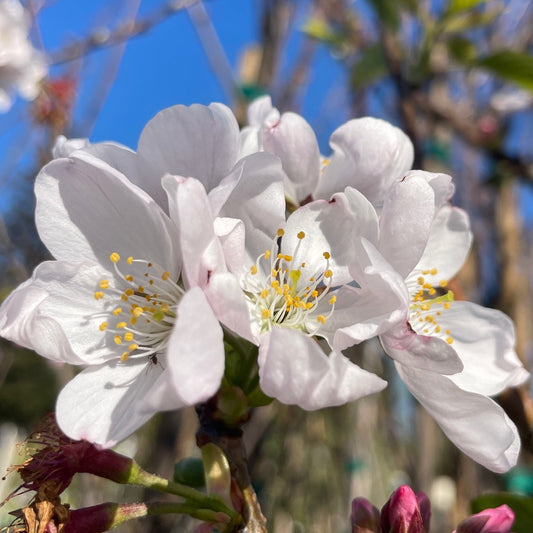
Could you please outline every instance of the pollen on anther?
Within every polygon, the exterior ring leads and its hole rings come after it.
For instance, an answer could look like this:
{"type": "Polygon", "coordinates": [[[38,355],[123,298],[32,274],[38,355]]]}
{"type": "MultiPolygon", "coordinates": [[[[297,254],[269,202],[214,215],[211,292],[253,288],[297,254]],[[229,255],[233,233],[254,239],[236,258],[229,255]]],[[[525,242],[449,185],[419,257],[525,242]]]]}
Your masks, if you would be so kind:
{"type": "Polygon", "coordinates": [[[337,299],[335,295],[333,295],[330,299],[328,303],[331,305],[332,305],[336,302],[336,298],[337,299]]]}
{"type": "Polygon", "coordinates": [[[440,287],[444,288],[448,285],[448,281],[443,279],[443,280],[440,281],[439,284],[440,287]]]}
{"type": "Polygon", "coordinates": [[[127,262],[130,266],[133,262],[133,258],[131,255],[130,257],[128,257],[127,262]]]}
{"type": "Polygon", "coordinates": [[[126,332],[124,335],[124,340],[128,342],[132,341],[134,336],[132,332],[126,332]]]}
{"type": "Polygon", "coordinates": [[[122,308],[118,307],[119,308],[114,309],[112,313],[113,313],[113,315],[117,316],[122,312],[122,308]]]}
{"type": "Polygon", "coordinates": [[[448,344],[452,344],[453,343],[453,339],[452,337],[448,337],[447,336],[446,341],[448,344]]]}
{"type": "Polygon", "coordinates": [[[324,272],[324,277],[327,278],[331,278],[333,274],[331,270],[330,271],[329,269],[324,272]]]}
{"type": "Polygon", "coordinates": [[[121,362],[125,362],[128,358],[129,356],[129,352],[125,351],[127,352],[123,352],[120,359],[121,362]]]}
{"type": "Polygon", "coordinates": [[[109,288],[109,280],[105,279],[103,280],[101,280],[99,285],[101,289],[105,289],[109,288]]]}
{"type": "Polygon", "coordinates": [[[269,293],[268,289],[263,289],[261,292],[261,296],[263,299],[267,297],[268,295],[268,291],[269,293]]]}
{"type": "Polygon", "coordinates": [[[330,258],[331,257],[329,252],[325,252],[324,251],[323,256],[326,260],[329,260],[330,258]]]}
{"type": "Polygon", "coordinates": [[[270,250],[266,250],[264,255],[266,259],[269,259],[271,254],[270,250]]]}
{"type": "Polygon", "coordinates": [[[120,329],[121,328],[125,328],[127,325],[127,323],[123,321],[118,323],[117,323],[116,327],[120,329]]]}
{"type": "Polygon", "coordinates": [[[133,276],[128,274],[128,275],[125,276],[125,278],[127,281],[132,282],[133,280],[133,276]]]}
{"type": "Polygon", "coordinates": [[[263,309],[261,315],[262,313],[262,318],[267,319],[265,318],[270,318],[271,314],[269,309],[263,309]]]}
{"type": "Polygon", "coordinates": [[[297,235],[297,238],[301,240],[305,238],[305,233],[304,231],[300,231],[297,235]]]}
{"type": "Polygon", "coordinates": [[[138,345],[134,343],[129,346],[128,345],[128,350],[129,352],[134,351],[137,349],[138,349],[138,345]]]}
{"type": "Polygon", "coordinates": [[[110,254],[110,259],[113,263],[117,263],[120,259],[120,255],[116,252],[114,252],[110,254]]]}
{"type": "Polygon", "coordinates": [[[256,275],[258,271],[258,269],[256,265],[252,265],[250,269],[252,275],[256,275]]]}
{"type": "Polygon", "coordinates": [[[97,300],[104,298],[104,293],[102,291],[98,291],[94,293],[94,298],[97,300]]]}
{"type": "Polygon", "coordinates": [[[104,330],[108,327],[108,323],[106,322],[102,322],[99,326],[100,331],[106,331],[104,330]]]}
{"type": "Polygon", "coordinates": [[[435,276],[437,273],[437,268],[433,268],[430,270],[430,274],[433,276],[435,276]]]}
{"type": "Polygon", "coordinates": [[[114,338],[114,342],[118,345],[120,345],[122,342],[122,337],[119,335],[115,335],[114,338]]]}
{"type": "Polygon", "coordinates": [[[284,230],[282,229],[278,229],[277,231],[277,235],[278,237],[282,237],[284,234],[284,230]]]}
{"type": "Polygon", "coordinates": [[[170,272],[166,271],[161,275],[161,278],[163,281],[167,281],[170,277],[170,272]]]}
{"type": "Polygon", "coordinates": [[[322,324],[324,324],[326,321],[326,317],[323,315],[318,315],[317,317],[317,321],[322,324]]]}

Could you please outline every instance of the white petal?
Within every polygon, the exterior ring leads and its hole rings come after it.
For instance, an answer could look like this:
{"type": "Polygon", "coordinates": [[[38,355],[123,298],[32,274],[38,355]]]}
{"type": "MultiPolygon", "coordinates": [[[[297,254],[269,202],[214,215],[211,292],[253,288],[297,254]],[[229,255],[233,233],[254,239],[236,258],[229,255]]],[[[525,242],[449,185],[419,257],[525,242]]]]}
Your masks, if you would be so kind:
{"type": "Polygon", "coordinates": [[[464,370],[460,373],[450,377],[453,382],[464,390],[489,395],[497,395],[506,388],[520,385],[529,378],[529,374],[523,367],[514,350],[515,340],[514,327],[512,321],[504,314],[497,310],[487,308],[468,302],[457,301],[452,303],[449,309],[443,311],[439,319],[439,323],[443,329],[450,329],[450,335],[454,340],[452,346],[458,354],[464,364],[464,370]]]}
{"type": "Polygon", "coordinates": [[[229,173],[236,160],[239,143],[239,129],[233,113],[224,105],[215,103],[207,106],[196,104],[189,107],[178,105],[161,111],[147,124],[141,135],[138,146],[138,155],[147,162],[147,169],[150,173],[148,179],[155,180],[161,179],[167,173],[180,176],[197,178],[202,182],[208,191],[219,184],[220,180],[229,173]]]}
{"type": "Polygon", "coordinates": [[[196,286],[205,287],[211,274],[216,271],[225,271],[224,258],[222,248],[214,232],[214,223],[208,198],[204,187],[201,182],[193,178],[179,178],[172,176],[164,176],[163,185],[168,194],[170,215],[172,219],[176,221],[179,229],[184,274],[188,286],[196,286]]]}
{"type": "Polygon", "coordinates": [[[380,218],[380,234],[379,249],[387,261],[405,278],[417,264],[426,246],[435,212],[433,190],[424,179],[415,176],[398,182],[393,185],[385,196],[385,200],[380,218]]]}
{"type": "Polygon", "coordinates": [[[223,333],[220,325],[200,288],[196,287],[191,289],[185,293],[178,306],[178,317],[171,334],[167,350],[165,362],[168,366],[168,370],[178,396],[190,405],[205,401],[215,394],[219,387],[224,373],[224,354],[223,333]]]}
{"type": "Polygon", "coordinates": [[[380,340],[385,351],[392,359],[406,367],[416,368],[446,374],[455,374],[463,370],[463,364],[455,349],[442,339],[434,336],[427,336],[416,334],[407,323],[403,322],[380,336],[380,340]]]}
{"type": "Polygon", "coordinates": [[[239,219],[243,221],[245,228],[246,249],[250,260],[254,262],[259,255],[271,247],[272,240],[275,236],[278,228],[283,226],[285,219],[285,199],[283,185],[283,173],[279,159],[269,153],[257,153],[240,160],[231,173],[217,189],[212,191],[209,195],[210,202],[215,216],[239,219]]]}
{"type": "Polygon", "coordinates": [[[5,337],[52,360],[67,362],[74,364],[98,364],[116,356],[106,343],[109,339],[99,330],[99,326],[105,319],[100,316],[104,310],[104,300],[95,301],[94,290],[99,290],[97,282],[110,275],[97,264],[82,264],[50,261],[43,263],[36,268],[31,279],[22,284],[5,300],[0,309],[0,334],[5,337]]]}
{"type": "Polygon", "coordinates": [[[472,243],[472,234],[470,227],[468,215],[461,209],[449,206],[444,206],[438,211],[433,222],[427,244],[423,254],[415,268],[415,275],[419,276],[419,271],[428,271],[436,267],[437,271],[435,275],[428,274],[424,276],[427,282],[437,286],[441,280],[450,280],[464,264],[472,243]]]}
{"type": "Polygon", "coordinates": [[[260,384],[263,391],[268,395],[290,405],[295,404],[307,410],[313,410],[331,406],[341,405],[384,389],[387,383],[375,375],[362,369],[337,352],[333,352],[326,356],[316,341],[297,331],[279,327],[274,327],[271,333],[262,335],[259,351],[260,384]]]}
{"type": "Polygon", "coordinates": [[[271,97],[267,95],[255,99],[249,106],[247,112],[248,124],[251,126],[259,127],[268,119],[276,121],[275,120],[279,119],[279,112],[272,106],[271,97]],[[277,118],[275,117],[277,112],[277,118]]]}
{"type": "Polygon", "coordinates": [[[120,173],[101,160],[80,149],[67,159],[57,159],[45,166],[38,176],[35,187],[37,200],[36,211],[36,222],[40,237],[56,259],[70,261],[94,260],[106,266],[110,264],[109,255],[114,251],[125,257],[136,256],[157,263],[174,275],[179,274],[180,260],[177,244],[177,235],[174,225],[150,196],[132,184],[120,173]]]}
{"type": "Polygon", "coordinates": [[[425,180],[432,188],[434,192],[436,210],[440,209],[443,206],[451,199],[455,191],[455,185],[453,184],[452,177],[446,174],[440,173],[435,173],[418,170],[413,170],[406,173],[405,178],[407,179],[416,176],[425,180]]]}
{"type": "MultiPolygon", "coordinates": [[[[147,366],[145,362],[129,362],[87,368],[67,384],[60,393],[56,405],[56,418],[60,427],[66,435],[76,440],[85,439],[105,447],[111,447],[131,434],[142,425],[162,407],[147,409],[147,401],[158,395],[158,389],[165,386],[165,375],[161,366],[151,364],[147,366]]],[[[178,398],[172,398],[166,394],[164,409],[183,407],[183,405],[178,398]]]]}
{"type": "Polygon", "coordinates": [[[329,164],[325,168],[313,197],[318,198],[328,198],[334,193],[343,191],[346,186],[353,186],[363,193],[375,207],[381,207],[386,192],[393,182],[400,179],[411,168],[414,152],[412,144],[409,139],[401,130],[382,120],[369,117],[350,120],[335,131],[330,138],[330,145],[333,151],[329,164]]]}
{"type": "Polygon", "coordinates": [[[214,221],[214,231],[222,247],[227,267],[232,272],[241,272],[246,261],[245,246],[245,228],[243,223],[240,219],[218,217],[214,221]]]}
{"type": "Polygon", "coordinates": [[[492,400],[482,395],[463,390],[452,382],[450,377],[442,376],[437,373],[406,367],[396,364],[399,374],[411,392],[438,423],[446,435],[460,450],[485,467],[495,472],[506,472],[516,464],[520,446],[520,440],[515,426],[500,407],[492,400]]]}
{"type": "Polygon", "coordinates": [[[313,130],[304,118],[290,111],[282,115],[278,122],[272,125],[265,125],[262,130],[263,149],[280,157],[284,171],[287,175],[286,185],[288,185],[287,191],[293,191],[293,195],[287,194],[290,200],[298,204],[312,193],[318,182],[321,164],[319,147],[313,130]]]}

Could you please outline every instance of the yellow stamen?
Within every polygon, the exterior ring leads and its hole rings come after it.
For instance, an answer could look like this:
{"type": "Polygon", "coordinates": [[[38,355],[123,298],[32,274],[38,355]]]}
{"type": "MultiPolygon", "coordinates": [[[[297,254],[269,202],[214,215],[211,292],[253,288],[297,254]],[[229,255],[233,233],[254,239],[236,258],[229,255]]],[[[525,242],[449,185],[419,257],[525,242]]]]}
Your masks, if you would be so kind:
{"type": "Polygon", "coordinates": [[[104,298],[104,293],[102,291],[98,291],[94,293],[94,298],[97,300],[104,298]]]}
{"type": "Polygon", "coordinates": [[[323,315],[318,315],[317,317],[317,321],[322,324],[324,324],[326,321],[326,317],[323,315]]]}
{"type": "Polygon", "coordinates": [[[120,256],[117,252],[113,252],[110,256],[110,260],[114,263],[116,263],[120,260],[120,256]]]}
{"type": "Polygon", "coordinates": [[[100,282],[100,288],[105,290],[105,289],[109,288],[109,281],[105,279],[101,281],[100,282]]]}

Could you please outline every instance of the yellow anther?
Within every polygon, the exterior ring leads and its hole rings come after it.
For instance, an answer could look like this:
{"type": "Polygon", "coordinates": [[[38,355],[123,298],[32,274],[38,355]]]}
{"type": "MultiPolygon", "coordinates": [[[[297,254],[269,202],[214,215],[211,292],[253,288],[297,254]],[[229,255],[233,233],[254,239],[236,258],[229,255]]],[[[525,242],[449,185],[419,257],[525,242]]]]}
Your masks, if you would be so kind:
{"type": "Polygon", "coordinates": [[[311,309],[314,305],[314,303],[310,302],[309,302],[305,304],[306,309],[311,309]]]}
{"type": "Polygon", "coordinates": [[[305,262],[302,262],[301,267],[304,268],[305,268],[306,264],[305,262]]]}
{"type": "Polygon", "coordinates": [[[273,280],[271,283],[271,287],[274,288],[280,287],[278,286],[280,285],[278,280],[273,280]]]}
{"type": "Polygon", "coordinates": [[[336,302],[337,298],[334,294],[330,299],[328,303],[331,305],[332,305],[336,302]]]}
{"type": "Polygon", "coordinates": [[[120,259],[120,255],[116,252],[112,252],[110,256],[110,260],[114,263],[117,263],[120,259]]]}
{"type": "Polygon", "coordinates": [[[124,335],[124,340],[128,342],[132,341],[134,336],[132,332],[126,332],[124,335]]]}
{"type": "Polygon", "coordinates": [[[123,352],[120,359],[121,362],[125,362],[128,358],[129,356],[129,352],[125,351],[127,352],[123,352]]]}
{"type": "Polygon", "coordinates": [[[269,292],[268,289],[263,289],[261,292],[261,296],[263,299],[267,297],[269,292]]]}
{"type": "Polygon", "coordinates": [[[284,234],[284,230],[280,228],[280,229],[277,230],[277,237],[282,237],[284,234]]]}
{"type": "Polygon", "coordinates": [[[118,345],[120,345],[122,342],[122,337],[119,335],[115,335],[114,338],[114,342],[118,345]]]}
{"type": "Polygon", "coordinates": [[[169,304],[167,303],[161,305],[161,310],[165,313],[167,313],[169,310],[169,304]]]}
{"type": "Polygon", "coordinates": [[[104,298],[104,293],[101,291],[96,291],[94,294],[94,298],[97,300],[104,298]]]}
{"type": "Polygon", "coordinates": [[[128,351],[131,352],[137,349],[138,349],[138,345],[134,343],[128,346],[128,351]]]}
{"type": "Polygon", "coordinates": [[[430,295],[434,295],[436,294],[436,290],[434,288],[430,288],[429,291],[428,291],[430,295]]]}
{"type": "Polygon", "coordinates": [[[161,279],[164,281],[167,281],[170,277],[170,272],[166,271],[161,275],[161,279]]]}
{"type": "Polygon", "coordinates": [[[318,315],[317,317],[317,321],[322,324],[324,324],[326,321],[326,317],[323,315],[318,315]]]}
{"type": "Polygon", "coordinates": [[[129,288],[124,291],[124,294],[128,296],[132,296],[135,292],[133,289],[129,288]]]}
{"type": "Polygon", "coordinates": [[[330,258],[331,257],[329,252],[324,252],[323,255],[326,260],[329,260],[330,258]]]}
{"type": "Polygon", "coordinates": [[[448,337],[447,336],[446,341],[448,344],[452,344],[453,343],[453,339],[452,337],[448,337]]]}
{"type": "Polygon", "coordinates": [[[256,265],[252,265],[250,269],[252,275],[256,275],[258,271],[258,269],[256,265]]]}
{"type": "Polygon", "coordinates": [[[131,256],[127,258],[127,262],[130,266],[133,262],[133,257],[131,256]]]}
{"type": "Polygon", "coordinates": [[[324,277],[327,278],[331,278],[333,274],[331,270],[330,271],[329,269],[324,272],[324,277]]]}
{"type": "Polygon", "coordinates": [[[297,238],[301,240],[305,238],[305,232],[301,231],[297,234],[297,238]]]}
{"type": "Polygon", "coordinates": [[[293,258],[291,257],[293,256],[287,255],[282,255],[283,259],[287,262],[291,262],[293,258]]]}
{"type": "Polygon", "coordinates": [[[101,280],[99,286],[100,284],[100,288],[105,290],[105,289],[109,288],[109,281],[105,279],[103,280],[101,280]]]}
{"type": "Polygon", "coordinates": [[[100,331],[106,331],[104,330],[108,327],[108,323],[106,322],[102,322],[99,326],[100,331]]]}
{"type": "Polygon", "coordinates": [[[137,287],[137,291],[141,293],[144,293],[144,287],[140,285],[137,287]]]}
{"type": "Polygon", "coordinates": [[[117,323],[116,327],[120,329],[123,328],[125,328],[127,325],[127,323],[123,321],[122,321],[118,323],[117,323]]]}
{"type": "Polygon", "coordinates": [[[429,305],[431,304],[426,303],[421,305],[421,309],[424,311],[429,311],[431,306],[429,305]]]}
{"type": "Polygon", "coordinates": [[[447,329],[445,332],[447,335],[450,335],[450,330],[447,329]]]}
{"type": "Polygon", "coordinates": [[[426,282],[423,284],[423,288],[427,290],[433,287],[432,286],[430,283],[426,282]]]}
{"type": "Polygon", "coordinates": [[[437,325],[435,329],[436,333],[439,333],[441,330],[441,326],[437,325]]]}
{"type": "Polygon", "coordinates": [[[330,161],[330,159],[328,158],[324,158],[322,162],[322,164],[324,167],[329,165],[330,161]]]}
{"type": "Polygon", "coordinates": [[[135,325],[137,321],[137,318],[134,316],[130,318],[130,323],[131,325],[135,325]]]}
{"type": "Polygon", "coordinates": [[[128,275],[125,276],[125,278],[127,281],[132,282],[133,280],[133,276],[128,274],[128,275]]]}
{"type": "Polygon", "coordinates": [[[271,254],[270,250],[266,250],[264,255],[266,259],[269,259],[271,254]]]}
{"type": "Polygon", "coordinates": [[[262,312],[262,318],[266,319],[269,318],[270,318],[271,314],[269,309],[263,309],[262,312]]]}
{"type": "Polygon", "coordinates": [[[446,309],[449,309],[451,305],[450,302],[444,302],[443,306],[445,310],[446,309]]]}
{"type": "Polygon", "coordinates": [[[318,297],[318,292],[317,290],[313,290],[311,293],[311,297],[316,298],[318,297]]]}
{"type": "Polygon", "coordinates": [[[417,283],[420,285],[424,285],[425,281],[425,278],[421,276],[420,275],[417,279],[417,283]]]}
{"type": "Polygon", "coordinates": [[[437,272],[437,268],[433,268],[430,270],[430,274],[433,276],[435,276],[436,275],[438,271],[437,272]]]}
{"type": "Polygon", "coordinates": [[[122,308],[119,307],[112,311],[113,315],[117,316],[122,312],[122,308]]]}
{"type": "Polygon", "coordinates": [[[444,288],[448,285],[448,281],[443,279],[443,280],[440,281],[439,284],[440,287],[444,288]]]}

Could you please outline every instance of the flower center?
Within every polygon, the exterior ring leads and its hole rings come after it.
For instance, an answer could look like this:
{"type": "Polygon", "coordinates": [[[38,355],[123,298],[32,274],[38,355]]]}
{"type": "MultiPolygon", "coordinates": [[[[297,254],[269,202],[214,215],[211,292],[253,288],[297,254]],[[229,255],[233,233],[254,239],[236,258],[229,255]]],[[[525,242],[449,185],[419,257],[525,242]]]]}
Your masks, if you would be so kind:
{"type": "Polygon", "coordinates": [[[300,248],[305,236],[303,231],[297,233],[297,243],[292,255],[279,253],[283,230],[279,229],[270,250],[267,250],[257,258],[256,262],[242,278],[241,285],[247,298],[251,310],[252,318],[261,333],[271,330],[274,325],[297,329],[311,336],[317,334],[319,329],[333,313],[337,295],[331,293],[332,273],[329,267],[330,252],[322,253],[325,263],[324,268],[316,272],[305,272],[310,269],[303,260],[300,248]],[[330,308],[321,313],[319,308],[323,311],[325,306],[318,306],[327,297],[330,308]]]}
{"type": "Polygon", "coordinates": [[[454,299],[454,294],[450,289],[443,294],[442,293],[448,284],[448,280],[440,280],[436,289],[432,283],[428,282],[425,276],[436,276],[438,272],[436,268],[428,270],[420,271],[419,275],[411,274],[407,283],[411,299],[409,323],[414,330],[419,334],[438,336],[445,339],[448,344],[454,343],[449,329],[443,331],[441,326],[438,323],[439,318],[445,310],[449,309],[454,299]]]}
{"type": "Polygon", "coordinates": [[[157,364],[159,355],[164,354],[172,328],[177,316],[177,306],[183,294],[183,290],[171,277],[170,273],[154,263],[145,260],[128,257],[123,271],[118,265],[121,260],[119,253],[114,252],[109,256],[117,277],[110,279],[102,279],[94,295],[95,300],[107,299],[105,310],[101,315],[104,320],[99,324],[99,330],[112,337],[112,341],[121,351],[120,361],[124,362],[130,358],[147,358],[149,362],[157,364]]]}

